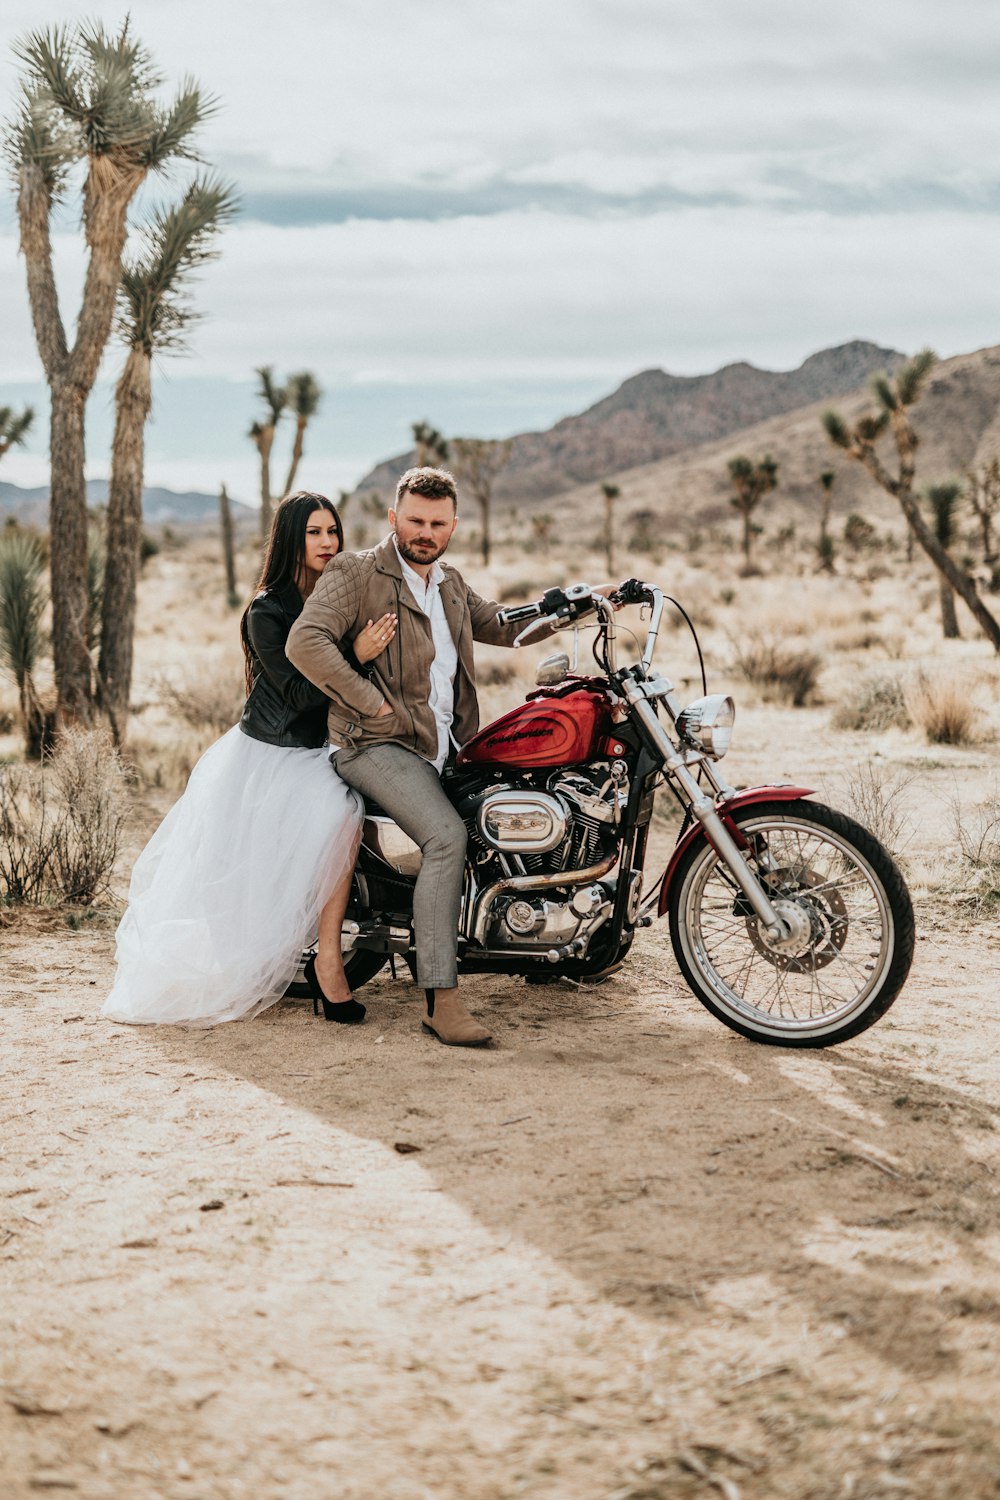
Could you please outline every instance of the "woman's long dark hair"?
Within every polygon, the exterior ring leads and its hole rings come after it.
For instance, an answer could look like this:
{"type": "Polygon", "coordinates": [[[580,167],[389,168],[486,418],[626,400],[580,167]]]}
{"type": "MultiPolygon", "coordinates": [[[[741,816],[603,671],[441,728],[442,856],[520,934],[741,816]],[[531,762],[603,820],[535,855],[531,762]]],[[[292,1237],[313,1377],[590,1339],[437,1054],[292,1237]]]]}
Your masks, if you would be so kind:
{"type": "MultiPolygon", "coordinates": [[[[305,534],[309,517],[319,508],[333,515],[338,539],[338,551],[342,552],[345,546],[342,522],[334,505],[328,498],[315,492],[298,491],[285,496],[276,507],[261,572],[250,601],[262,591],[279,591],[291,585],[298,586],[305,555],[305,534]]],[[[250,607],[249,603],[241,616],[240,633],[246,665],[246,690],[249,695],[253,684],[253,659],[249,641],[247,622],[250,607]]]]}

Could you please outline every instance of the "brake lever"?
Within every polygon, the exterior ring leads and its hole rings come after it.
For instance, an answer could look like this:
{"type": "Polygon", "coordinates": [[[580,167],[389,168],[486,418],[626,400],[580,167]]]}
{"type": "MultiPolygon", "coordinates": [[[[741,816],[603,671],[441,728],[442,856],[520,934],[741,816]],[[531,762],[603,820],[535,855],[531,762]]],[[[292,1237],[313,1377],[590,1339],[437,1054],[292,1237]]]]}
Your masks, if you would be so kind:
{"type": "Polygon", "coordinates": [[[519,634],[515,639],[513,643],[514,648],[518,647],[535,631],[543,626],[548,626],[559,620],[559,615],[548,615],[537,618],[533,621],[523,630],[519,634]]]}

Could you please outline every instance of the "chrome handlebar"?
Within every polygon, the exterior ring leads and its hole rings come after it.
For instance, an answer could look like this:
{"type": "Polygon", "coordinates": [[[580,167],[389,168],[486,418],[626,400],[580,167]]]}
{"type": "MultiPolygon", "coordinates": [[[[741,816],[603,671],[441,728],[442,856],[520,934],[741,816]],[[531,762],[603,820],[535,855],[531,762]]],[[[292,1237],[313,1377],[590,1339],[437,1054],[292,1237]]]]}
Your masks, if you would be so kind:
{"type": "Polygon", "coordinates": [[[631,579],[619,586],[610,600],[595,592],[592,586],[582,583],[573,584],[565,589],[549,589],[540,601],[498,611],[498,619],[501,624],[511,624],[524,620],[528,622],[513,643],[517,648],[538,630],[548,627],[562,628],[568,625],[577,625],[586,614],[596,610],[607,637],[609,662],[613,672],[616,668],[615,648],[616,633],[614,604],[648,604],[652,612],[641,661],[644,676],[649,671],[659,630],[664,604],[663,592],[654,585],[631,579]]]}

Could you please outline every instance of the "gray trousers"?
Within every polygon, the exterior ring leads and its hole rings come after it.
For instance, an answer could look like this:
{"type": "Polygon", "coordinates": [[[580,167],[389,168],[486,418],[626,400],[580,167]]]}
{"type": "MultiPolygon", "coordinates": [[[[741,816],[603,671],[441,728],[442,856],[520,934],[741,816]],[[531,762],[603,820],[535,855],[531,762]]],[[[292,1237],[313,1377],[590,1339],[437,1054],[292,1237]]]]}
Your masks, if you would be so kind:
{"type": "Polygon", "coordinates": [[[418,985],[423,988],[451,988],[457,984],[457,941],[466,841],[466,826],[445,795],[435,766],[401,745],[344,746],[330,757],[339,775],[349,785],[376,801],[421,848],[422,862],[414,893],[414,917],[418,985]]]}

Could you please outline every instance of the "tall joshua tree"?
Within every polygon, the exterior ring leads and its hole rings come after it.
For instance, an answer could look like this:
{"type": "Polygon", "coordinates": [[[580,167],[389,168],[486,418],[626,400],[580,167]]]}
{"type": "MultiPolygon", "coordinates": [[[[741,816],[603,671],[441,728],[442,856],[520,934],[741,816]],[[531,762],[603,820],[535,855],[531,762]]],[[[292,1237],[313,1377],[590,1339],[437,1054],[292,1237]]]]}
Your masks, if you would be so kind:
{"type": "Polygon", "coordinates": [[[730,478],[736,492],[730,499],[731,503],[741,516],[743,523],[743,535],[742,542],[745,564],[747,571],[753,568],[752,549],[754,530],[753,514],[764,495],[776,488],[777,482],[778,464],[769,454],[755,462],[740,454],[728,463],[730,478]]]}
{"type": "Polygon", "coordinates": [[[509,460],[511,445],[509,441],[455,438],[453,445],[457,475],[479,507],[481,522],[481,553],[484,566],[489,566],[491,551],[491,519],[493,486],[497,476],[509,460]]]}
{"type": "Polygon", "coordinates": [[[53,655],[60,717],[90,720],[92,701],[86,574],[85,408],[112,326],[130,203],[147,175],[191,154],[189,138],[213,107],[191,80],[183,82],[173,102],[164,107],[154,97],[162,80],[144,47],[132,37],[128,22],[113,36],[95,22],[29,33],[14,46],[21,69],[21,104],[5,135],[6,155],[16,186],[21,249],[26,261],[28,291],[36,342],[50,393],[53,655]],[[74,340],[69,342],[60,308],[53,267],[51,223],[54,208],[67,197],[72,167],[83,165],[82,221],[88,259],[74,340]]]}
{"type": "Polygon", "coordinates": [[[18,416],[11,407],[0,407],[0,459],[6,454],[11,447],[23,445],[25,437],[34,420],[34,409],[27,405],[18,416]]]}
{"type": "Polygon", "coordinates": [[[270,460],[276,429],[287,403],[287,391],[275,383],[273,366],[260,366],[256,371],[259,383],[258,393],[266,408],[264,419],[253,422],[249,434],[259,452],[261,469],[261,512],[260,517],[261,539],[266,542],[270,532],[272,511],[272,499],[270,479],[270,460]]]}
{"type": "Polygon", "coordinates": [[[154,354],[184,348],[184,332],[195,316],[184,293],[192,274],[215,254],[214,237],[235,211],[236,199],[231,187],[210,178],[197,178],[178,205],[156,212],[144,233],[140,249],[122,268],[117,330],[128,352],[116,389],[116,416],[112,450],[98,673],[98,697],[119,743],[124,737],[131,684],[136,593],[141,554],[145,425],[152,406],[151,369],[154,354]]]}
{"type": "MultiPolygon", "coordinates": [[[[934,536],[945,552],[949,552],[956,540],[957,528],[957,503],[963,489],[958,482],[951,481],[929,486],[926,493],[932,513],[934,536]]],[[[954,589],[946,577],[941,574],[940,579],[940,603],[943,634],[946,639],[957,639],[960,635],[955,606],[954,589]]]]}
{"type": "Polygon", "coordinates": [[[614,559],[614,503],[620,494],[620,486],[610,482],[602,482],[601,489],[604,502],[605,515],[604,520],[604,541],[606,564],[609,576],[613,575],[615,570],[614,559]]]}
{"type": "Polygon", "coordinates": [[[851,428],[836,411],[826,411],[821,419],[831,441],[851,458],[861,463],[886,492],[896,499],[914,537],[940,573],[964,601],[996,651],[1000,652],[1000,626],[981,600],[972,579],[956,563],[935,536],[922,513],[914,491],[918,437],[909,418],[909,409],[919,400],[937,356],[927,348],[899,368],[892,377],[878,374],[871,383],[879,409],[862,415],[851,428]],[[875,447],[882,435],[891,431],[897,454],[896,474],[891,472],[875,447]]]}
{"type": "Polygon", "coordinates": [[[290,376],[285,387],[286,403],[296,421],[296,427],[292,455],[283,493],[288,495],[293,489],[296,476],[303,452],[305,432],[309,422],[318,409],[322,394],[322,390],[314,374],[308,371],[303,371],[290,376]]]}
{"type": "Polygon", "coordinates": [[[821,571],[832,573],[834,569],[834,559],[835,553],[833,540],[829,533],[829,524],[832,501],[832,492],[836,477],[835,470],[827,469],[820,472],[819,479],[821,490],[821,512],[819,537],[817,549],[821,571]]]}
{"type": "Polygon", "coordinates": [[[994,524],[1000,505],[1000,459],[994,457],[978,469],[966,471],[966,492],[980,528],[984,563],[990,572],[990,588],[996,590],[1000,571],[1000,555],[998,555],[994,524]]]}
{"type": "Polygon", "coordinates": [[[46,598],[43,576],[44,556],[41,541],[30,533],[15,530],[0,537],[0,663],[9,670],[17,685],[26,755],[38,759],[49,746],[52,725],[51,716],[43,709],[34,684],[34,672],[43,642],[43,620],[46,598]]]}
{"type": "Polygon", "coordinates": [[[410,424],[414,440],[416,466],[433,465],[440,465],[448,461],[449,455],[449,445],[443,435],[427,421],[421,421],[410,424]]]}

